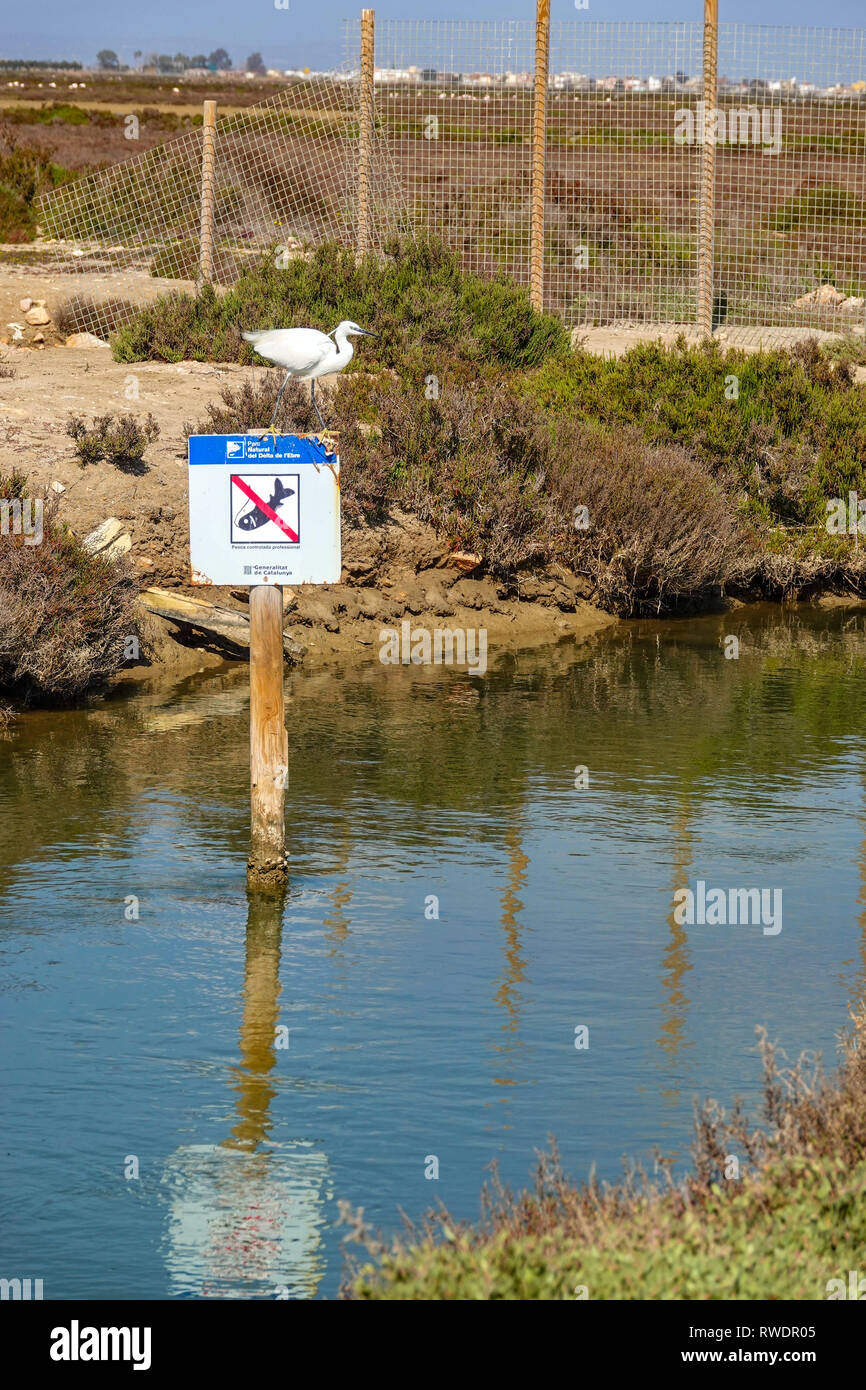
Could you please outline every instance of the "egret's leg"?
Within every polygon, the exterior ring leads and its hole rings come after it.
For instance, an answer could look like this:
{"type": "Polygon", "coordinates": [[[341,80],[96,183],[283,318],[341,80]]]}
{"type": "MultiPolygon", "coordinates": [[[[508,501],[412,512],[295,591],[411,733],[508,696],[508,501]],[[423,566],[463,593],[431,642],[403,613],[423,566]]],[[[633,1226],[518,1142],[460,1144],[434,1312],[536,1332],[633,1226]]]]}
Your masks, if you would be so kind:
{"type": "Polygon", "coordinates": [[[291,374],[288,372],[278,392],[273,413],[271,422],[267,430],[263,431],[262,438],[266,435],[270,435],[273,440],[275,449],[278,435],[275,424],[282,396],[291,374]]]}
{"type": "Polygon", "coordinates": [[[287,372],[286,376],[278,392],[272,417],[270,429],[274,428],[275,423],[284,390],[291,376],[291,372],[287,372]]]}
{"type": "Polygon", "coordinates": [[[315,411],[323,431],[326,427],[318,407],[315,396],[315,379],[311,377],[311,403],[315,411]]]}

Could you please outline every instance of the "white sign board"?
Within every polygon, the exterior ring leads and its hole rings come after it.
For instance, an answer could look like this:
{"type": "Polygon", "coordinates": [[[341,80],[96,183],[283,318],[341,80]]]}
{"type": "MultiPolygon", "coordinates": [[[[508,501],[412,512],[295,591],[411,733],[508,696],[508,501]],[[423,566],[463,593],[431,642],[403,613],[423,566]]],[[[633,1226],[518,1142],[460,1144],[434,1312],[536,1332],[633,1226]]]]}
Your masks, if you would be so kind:
{"type": "Polygon", "coordinates": [[[328,453],[318,438],[250,433],[243,435],[205,435],[189,437],[189,500],[191,581],[196,584],[228,585],[338,583],[341,569],[339,457],[328,453]]]}

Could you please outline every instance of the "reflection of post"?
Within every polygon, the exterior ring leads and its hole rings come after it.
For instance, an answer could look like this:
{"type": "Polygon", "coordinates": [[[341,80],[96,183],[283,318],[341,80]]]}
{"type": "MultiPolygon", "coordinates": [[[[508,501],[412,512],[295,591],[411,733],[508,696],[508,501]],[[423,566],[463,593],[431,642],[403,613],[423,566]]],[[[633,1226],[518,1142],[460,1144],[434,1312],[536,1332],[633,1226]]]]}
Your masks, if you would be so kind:
{"type": "Polygon", "coordinates": [[[517,1023],[515,1000],[518,985],[524,980],[525,961],[521,953],[520,926],[519,915],[524,905],[518,893],[526,884],[526,870],[531,860],[523,851],[520,827],[514,827],[506,833],[506,844],[509,861],[508,886],[502,898],[502,922],[507,942],[505,950],[506,962],[505,976],[496,995],[496,1000],[504,1006],[508,1015],[507,1028],[513,1031],[517,1023]]]}
{"type": "Polygon", "coordinates": [[[274,585],[254,585],[250,591],[250,742],[251,764],[251,850],[248,868],[248,883],[261,887],[282,886],[286,876],[284,801],[288,772],[288,744],[285,724],[283,670],[283,606],[282,587],[274,585]]]}
{"type": "MultiPolygon", "coordinates": [[[[665,1017],[658,1044],[672,1062],[687,1044],[684,1037],[687,1014],[686,1007],[689,1001],[682,988],[683,978],[693,967],[689,956],[687,932],[676,920],[673,909],[667,919],[670,935],[663,957],[664,972],[661,983],[667,999],[664,1006],[665,1017]]],[[[675,825],[674,891],[685,886],[686,873],[692,861],[691,838],[689,831],[690,807],[687,801],[680,809],[675,825]]]]}
{"type": "MultiPolygon", "coordinates": [[[[519,1022],[519,987],[525,978],[525,959],[521,950],[521,926],[520,917],[524,904],[519,894],[526,882],[526,871],[530,862],[529,857],[523,852],[521,828],[517,823],[506,832],[505,841],[509,863],[507,886],[501,900],[502,909],[501,920],[505,935],[505,965],[504,974],[495,995],[496,1003],[504,1007],[505,1013],[502,1029],[505,1036],[503,1043],[494,1045],[495,1050],[502,1055],[501,1071],[512,1071],[512,1056],[520,1042],[517,1031],[519,1022]]],[[[515,1075],[499,1075],[494,1078],[494,1085],[505,1088],[516,1086],[517,1082],[515,1075]]],[[[499,1099],[507,1102],[507,1093],[499,1099]]]]}
{"type": "Polygon", "coordinates": [[[203,124],[202,172],[200,238],[200,278],[203,283],[210,284],[213,278],[214,240],[214,207],[215,189],[214,185],[216,122],[217,102],[207,99],[204,103],[203,124]]]}
{"type": "Polygon", "coordinates": [[[167,1160],[163,1177],[168,1187],[170,1212],[166,1258],[172,1295],[223,1297],[314,1297],[325,1268],[322,1239],[328,1170],[327,1157],[304,1140],[286,1138],[286,1115],[271,1121],[270,1110],[279,1090],[271,1078],[278,1060],[275,1034],[280,994],[280,953],[284,894],[249,893],[239,1067],[235,1068],[236,1124],[223,1142],[180,1146],[167,1160]]]}
{"type": "Polygon", "coordinates": [[[269,1107],[276,1090],[268,1078],[275,1065],[275,1033],[278,1017],[280,950],[284,897],[282,893],[273,895],[250,894],[247,925],[243,1014],[240,1035],[241,1066],[238,1070],[238,1122],[232,1130],[232,1137],[224,1142],[226,1147],[253,1150],[267,1137],[269,1107]]]}

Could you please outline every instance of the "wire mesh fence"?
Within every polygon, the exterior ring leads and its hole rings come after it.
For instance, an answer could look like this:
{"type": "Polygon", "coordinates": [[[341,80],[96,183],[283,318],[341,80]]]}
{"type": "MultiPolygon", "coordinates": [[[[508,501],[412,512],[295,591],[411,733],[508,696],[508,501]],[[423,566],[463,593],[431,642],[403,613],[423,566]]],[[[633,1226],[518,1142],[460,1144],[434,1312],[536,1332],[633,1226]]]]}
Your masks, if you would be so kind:
{"type": "MultiPolygon", "coordinates": [[[[702,268],[712,296],[712,326],[863,328],[866,303],[866,31],[719,25],[716,91],[705,85],[704,26],[698,23],[597,22],[580,16],[551,28],[543,145],[543,304],[573,326],[622,322],[694,325],[701,320],[702,268]]],[[[213,278],[229,284],[262,248],[281,243],[291,254],[324,238],[381,250],[394,230],[439,235],[456,248],[465,268],[487,274],[501,271],[530,284],[533,180],[541,166],[533,146],[535,26],[531,23],[407,20],[379,23],[367,61],[370,93],[359,68],[362,21],[348,23],[346,70],[328,79],[294,83],[276,98],[219,122],[215,136],[213,278]]],[[[135,264],[171,281],[193,281],[200,273],[202,132],[196,130],[146,154],[58,189],[44,201],[45,229],[79,249],[78,267],[135,264]]]]}
{"type": "MultiPolygon", "coordinates": [[[[358,208],[358,81],[334,79],[294,83],[274,98],[217,121],[213,146],[213,172],[208,181],[212,203],[212,252],[206,278],[219,285],[230,285],[263,251],[287,258],[327,238],[348,246],[356,244],[358,208]]],[[[114,270],[141,270],[180,289],[202,280],[202,198],[203,128],[198,128],[129,160],[60,187],[43,200],[42,215],[46,233],[73,248],[75,270],[105,275],[114,270]]],[[[390,233],[401,228],[399,184],[391,172],[387,148],[375,128],[368,183],[373,249],[380,249],[390,233]]],[[[98,304],[88,303],[88,321],[107,337],[113,325],[133,318],[137,302],[133,293],[126,308],[114,305],[101,323],[98,304]]],[[[77,300],[73,294],[68,310],[74,317],[77,300]]]]}

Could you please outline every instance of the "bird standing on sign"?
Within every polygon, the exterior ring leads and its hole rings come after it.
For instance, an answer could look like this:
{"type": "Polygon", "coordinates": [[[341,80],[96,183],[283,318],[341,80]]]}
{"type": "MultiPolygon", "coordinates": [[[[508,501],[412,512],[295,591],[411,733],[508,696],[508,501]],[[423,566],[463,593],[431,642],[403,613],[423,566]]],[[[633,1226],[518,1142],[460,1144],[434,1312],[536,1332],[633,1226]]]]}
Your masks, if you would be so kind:
{"type": "Polygon", "coordinates": [[[243,338],[252,344],[259,355],[286,370],[286,377],[278,393],[270,427],[273,432],[282,395],[290,378],[309,379],[311,383],[311,403],[324,431],[325,426],[315,398],[315,380],[319,377],[344,370],[354,356],[354,348],[349,335],[379,336],[348,320],[344,320],[329,335],[310,328],[278,329],[243,333],[243,338]]]}

